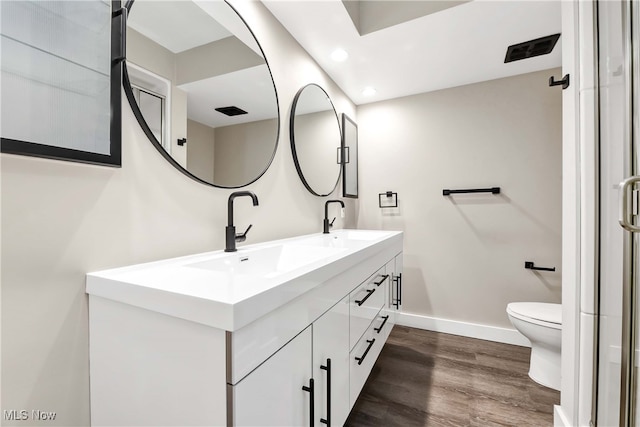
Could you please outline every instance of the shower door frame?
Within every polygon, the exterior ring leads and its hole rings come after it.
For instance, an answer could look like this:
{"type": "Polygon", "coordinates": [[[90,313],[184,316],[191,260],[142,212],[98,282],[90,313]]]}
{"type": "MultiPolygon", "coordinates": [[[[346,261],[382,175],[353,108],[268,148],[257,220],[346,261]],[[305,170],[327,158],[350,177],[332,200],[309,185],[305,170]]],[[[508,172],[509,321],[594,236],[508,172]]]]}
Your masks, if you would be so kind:
{"type": "Polygon", "coordinates": [[[599,227],[603,239],[598,245],[602,255],[602,276],[596,283],[594,295],[597,309],[594,341],[594,379],[591,425],[609,425],[632,426],[639,425],[636,404],[638,396],[637,348],[638,338],[638,282],[640,278],[640,221],[637,216],[640,205],[640,174],[637,143],[638,123],[637,113],[639,80],[640,40],[638,29],[640,22],[638,1],[622,0],[617,2],[595,2],[596,56],[596,71],[601,71],[596,78],[596,105],[598,109],[597,146],[604,159],[600,165],[602,198],[598,204],[605,217],[599,227]],[[611,220],[611,194],[618,193],[618,225],[611,220]],[[612,175],[621,174],[620,185],[612,189],[612,175]],[[611,395],[616,385],[620,395],[611,395]],[[620,269],[612,275],[612,266],[620,269]],[[619,372],[613,370],[619,362],[619,372]]]}
{"type": "MultiPolygon", "coordinates": [[[[626,220],[627,214],[621,204],[620,223],[625,229],[624,254],[624,273],[622,315],[621,374],[620,395],[620,425],[629,426],[638,425],[638,417],[636,404],[638,396],[637,347],[638,341],[638,286],[640,262],[639,257],[640,227],[632,223],[628,224],[626,220]]],[[[628,151],[628,161],[625,167],[630,169],[630,177],[624,182],[632,182],[640,179],[637,141],[638,129],[637,105],[640,98],[638,93],[640,54],[640,40],[637,27],[640,23],[639,6],[637,2],[625,1],[623,9],[624,60],[625,89],[624,143],[628,151]]],[[[622,185],[621,199],[623,204],[628,193],[622,185]]],[[[635,184],[631,184],[633,198],[637,194],[633,189],[635,184]]],[[[628,206],[633,211],[635,207],[628,206]]],[[[635,206],[636,212],[639,206],[635,206]]]]}

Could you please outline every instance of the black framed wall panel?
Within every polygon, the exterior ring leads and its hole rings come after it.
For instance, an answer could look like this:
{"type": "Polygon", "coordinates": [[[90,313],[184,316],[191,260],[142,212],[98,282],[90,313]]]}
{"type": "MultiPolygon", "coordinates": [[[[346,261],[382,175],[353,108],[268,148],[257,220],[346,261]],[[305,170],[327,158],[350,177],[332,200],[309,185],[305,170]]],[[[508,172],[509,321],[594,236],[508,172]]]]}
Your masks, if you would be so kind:
{"type": "Polygon", "coordinates": [[[119,167],[121,164],[121,97],[123,45],[123,31],[126,15],[121,14],[121,1],[89,0],[80,2],[71,0],[51,2],[33,1],[0,1],[1,69],[2,73],[0,151],[6,153],[119,167]]]}

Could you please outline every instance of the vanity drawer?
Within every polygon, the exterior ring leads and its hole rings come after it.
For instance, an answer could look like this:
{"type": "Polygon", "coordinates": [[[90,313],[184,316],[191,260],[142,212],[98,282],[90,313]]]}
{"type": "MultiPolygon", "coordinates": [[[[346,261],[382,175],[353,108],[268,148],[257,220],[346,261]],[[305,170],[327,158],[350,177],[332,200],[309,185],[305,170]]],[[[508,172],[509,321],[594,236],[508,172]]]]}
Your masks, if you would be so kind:
{"type": "Polygon", "coordinates": [[[350,293],[350,349],[354,347],[362,335],[367,329],[376,315],[385,304],[386,289],[388,278],[385,274],[385,268],[382,267],[357,288],[350,293]]]}
{"type": "Polygon", "coordinates": [[[365,383],[377,358],[380,353],[393,326],[386,317],[389,313],[384,310],[380,310],[372,323],[350,353],[350,405],[353,406],[359,395],[361,390],[365,383]]]}

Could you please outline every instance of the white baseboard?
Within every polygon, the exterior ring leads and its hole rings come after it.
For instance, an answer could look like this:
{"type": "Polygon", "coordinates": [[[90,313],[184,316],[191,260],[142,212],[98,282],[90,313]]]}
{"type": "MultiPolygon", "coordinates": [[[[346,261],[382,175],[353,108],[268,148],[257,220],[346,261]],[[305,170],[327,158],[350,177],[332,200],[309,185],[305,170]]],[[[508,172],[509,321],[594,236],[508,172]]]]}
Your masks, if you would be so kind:
{"type": "Polygon", "coordinates": [[[565,414],[560,405],[554,405],[554,427],[571,427],[572,425],[568,420],[565,414]]]}
{"type": "Polygon", "coordinates": [[[530,341],[514,329],[504,328],[479,324],[464,322],[408,313],[397,313],[396,323],[400,325],[433,331],[474,338],[503,343],[521,346],[530,347],[530,341]]]}

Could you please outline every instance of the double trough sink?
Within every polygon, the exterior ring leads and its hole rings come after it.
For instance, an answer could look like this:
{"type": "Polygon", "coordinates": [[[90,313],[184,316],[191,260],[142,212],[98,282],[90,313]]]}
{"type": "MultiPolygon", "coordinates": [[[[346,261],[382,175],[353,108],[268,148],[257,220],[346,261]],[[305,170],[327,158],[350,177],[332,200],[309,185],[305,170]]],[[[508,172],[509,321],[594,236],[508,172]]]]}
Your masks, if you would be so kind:
{"type": "Polygon", "coordinates": [[[357,247],[362,241],[373,241],[389,233],[382,231],[356,230],[342,230],[333,233],[317,236],[295,239],[271,246],[263,247],[253,247],[233,253],[221,255],[207,260],[184,265],[187,267],[203,269],[236,277],[271,278],[296,270],[332,257],[350,248],[357,247]]]}
{"type": "Polygon", "coordinates": [[[87,293],[133,305],[230,331],[237,330],[270,311],[307,292],[335,275],[381,250],[387,245],[402,239],[402,232],[374,230],[337,230],[327,234],[315,234],[245,246],[232,253],[217,251],[90,273],[87,276],[87,293]]]}

